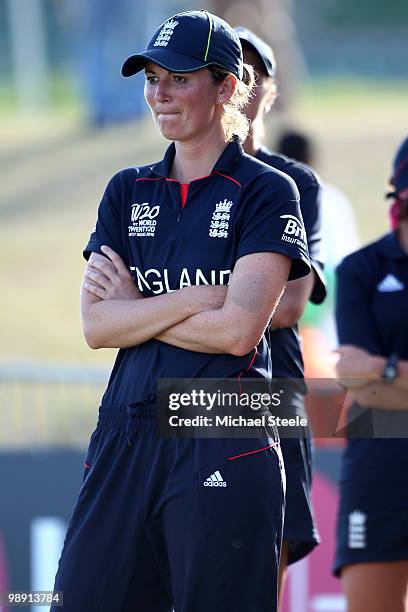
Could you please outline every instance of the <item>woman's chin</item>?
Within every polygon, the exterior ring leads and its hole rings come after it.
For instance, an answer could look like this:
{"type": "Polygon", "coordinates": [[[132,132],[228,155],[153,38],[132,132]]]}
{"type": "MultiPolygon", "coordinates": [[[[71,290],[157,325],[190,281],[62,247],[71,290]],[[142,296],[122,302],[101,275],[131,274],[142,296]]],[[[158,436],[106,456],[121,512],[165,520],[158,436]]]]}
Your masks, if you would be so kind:
{"type": "Polygon", "coordinates": [[[163,137],[170,140],[179,140],[182,134],[181,130],[174,127],[172,127],[168,125],[161,125],[160,124],[159,129],[163,137]]]}

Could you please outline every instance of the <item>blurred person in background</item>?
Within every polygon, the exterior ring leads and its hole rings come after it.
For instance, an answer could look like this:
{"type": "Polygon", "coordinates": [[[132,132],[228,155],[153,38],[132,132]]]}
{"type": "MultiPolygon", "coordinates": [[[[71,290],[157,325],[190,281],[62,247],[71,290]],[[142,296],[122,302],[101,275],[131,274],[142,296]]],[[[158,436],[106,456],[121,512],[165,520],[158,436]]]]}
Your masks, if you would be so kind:
{"type": "MultiPolygon", "coordinates": [[[[316,304],[322,303],[326,296],[325,281],[323,274],[321,219],[321,187],[318,179],[309,167],[285,156],[272,152],[265,147],[265,117],[274,104],[277,94],[275,75],[276,64],[273,52],[270,46],[247,28],[239,27],[235,29],[239,36],[243,49],[244,61],[253,66],[256,76],[255,92],[244,111],[250,122],[250,130],[243,150],[261,161],[289,175],[296,183],[300,196],[300,206],[305,227],[312,270],[308,276],[287,283],[285,291],[273,316],[269,338],[274,378],[296,379],[303,378],[304,368],[297,323],[309,299],[316,304]]],[[[280,569],[280,584],[287,565],[295,562],[308,555],[319,542],[319,535],[314,521],[311,494],[312,472],[312,455],[310,431],[305,427],[302,437],[288,438],[289,432],[281,432],[281,445],[285,464],[287,488],[282,551],[280,569]]],[[[290,389],[292,414],[304,415],[304,390],[290,389]]]]}
{"type": "Polygon", "coordinates": [[[83,485],[69,526],[55,582],[55,590],[63,592],[66,612],[117,611],[175,612],[275,612],[277,608],[277,581],[283,519],[284,489],[283,461],[275,429],[261,428],[255,438],[160,438],[156,425],[157,379],[233,378],[253,377],[270,382],[271,361],[265,331],[287,281],[309,275],[310,267],[295,184],[288,177],[245,154],[239,141],[246,139],[248,124],[240,109],[247,103],[252,87],[251,67],[244,67],[238,36],[226,22],[205,11],[190,11],[173,16],[154,33],[145,52],[128,57],[121,70],[126,77],[145,69],[145,96],[159,131],[172,142],[161,162],[121,171],[110,181],[100,204],[96,228],[83,252],[88,262],[81,293],[81,308],[85,338],[92,348],[113,347],[120,349],[100,408],[99,420],[87,452],[83,485]],[[300,237],[295,243],[287,239],[294,222],[300,237]]]}
{"type": "Polygon", "coordinates": [[[340,344],[337,374],[349,388],[355,403],[351,406],[347,430],[348,442],[343,454],[337,531],[337,547],[334,571],[341,578],[349,612],[408,612],[408,439],[408,327],[407,323],[408,305],[408,137],[396,152],[393,166],[390,216],[392,231],[374,242],[345,258],[337,270],[338,283],[337,290],[336,319],[340,344]]]}
{"type": "MultiPolygon", "coordinates": [[[[343,192],[337,187],[322,180],[321,209],[321,230],[324,237],[323,250],[328,296],[322,308],[316,308],[312,303],[308,303],[301,321],[301,333],[305,362],[306,377],[321,378],[334,376],[334,366],[332,356],[332,351],[337,345],[337,336],[334,316],[335,268],[345,256],[358,248],[360,244],[356,221],[351,202],[343,192]]],[[[290,130],[282,133],[276,143],[277,151],[292,158],[315,167],[316,161],[315,145],[310,137],[299,131],[290,130]]]]}
{"type": "MultiPolygon", "coordinates": [[[[88,0],[84,2],[77,0],[53,0],[57,17],[71,33],[70,39],[72,47],[70,56],[74,58],[75,76],[78,80],[78,88],[85,102],[88,122],[93,128],[102,128],[114,123],[126,121],[133,118],[141,118],[145,113],[145,105],[142,93],[142,79],[135,79],[133,94],[131,96],[118,72],[117,67],[123,57],[131,52],[135,40],[145,41],[148,15],[142,4],[131,0],[88,0]]],[[[160,20],[164,17],[160,5],[149,9],[160,20]]]]}
{"type": "Polygon", "coordinates": [[[279,95],[275,102],[274,118],[280,120],[282,115],[289,114],[292,106],[298,95],[299,86],[307,70],[296,31],[293,14],[295,9],[293,0],[253,0],[249,3],[235,0],[211,0],[211,5],[215,13],[222,16],[233,25],[245,24],[250,30],[255,32],[268,44],[274,49],[277,60],[275,79],[279,85],[279,95]]]}
{"type": "MultiPolygon", "coordinates": [[[[322,232],[325,237],[324,247],[325,251],[325,262],[331,271],[347,255],[359,247],[360,243],[357,226],[352,204],[344,192],[337,187],[325,181],[322,184],[322,232]],[[338,232],[338,227],[342,227],[342,234],[338,232]]],[[[315,146],[311,138],[301,132],[293,131],[286,131],[281,134],[276,145],[277,151],[289,157],[316,168],[316,157],[315,146]]]]}

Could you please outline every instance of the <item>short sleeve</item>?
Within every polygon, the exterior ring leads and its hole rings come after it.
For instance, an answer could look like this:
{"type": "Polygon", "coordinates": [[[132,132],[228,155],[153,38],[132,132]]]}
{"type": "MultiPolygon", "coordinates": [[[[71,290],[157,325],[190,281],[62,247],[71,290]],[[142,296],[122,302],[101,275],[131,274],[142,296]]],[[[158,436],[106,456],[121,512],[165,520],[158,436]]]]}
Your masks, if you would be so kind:
{"type": "Polygon", "coordinates": [[[371,301],[369,280],[370,276],[369,272],[360,259],[352,255],[346,258],[338,267],[336,271],[337,277],[336,306],[336,320],[338,336],[340,344],[349,344],[357,346],[373,354],[382,354],[380,338],[370,308],[371,301]]]}
{"type": "Polygon", "coordinates": [[[298,193],[295,183],[288,177],[279,172],[274,173],[269,176],[262,176],[256,179],[257,187],[248,193],[241,225],[237,253],[237,259],[246,255],[259,252],[274,252],[284,254],[293,260],[288,281],[307,275],[310,271],[310,265],[305,231],[298,201],[298,193]]]}
{"type": "Polygon", "coordinates": [[[98,213],[96,225],[83,252],[84,257],[88,260],[92,252],[101,253],[101,246],[106,245],[110,247],[119,254],[122,259],[126,262],[126,251],[123,243],[122,232],[121,212],[122,190],[121,173],[117,173],[109,182],[104,193],[98,209],[98,213]]]}
{"type": "Polygon", "coordinates": [[[323,302],[327,294],[327,290],[326,281],[323,269],[324,265],[322,231],[322,210],[321,206],[322,198],[322,189],[317,179],[313,178],[305,188],[300,190],[300,205],[307,238],[308,249],[311,265],[315,273],[315,280],[310,299],[311,303],[318,304],[323,302]]]}

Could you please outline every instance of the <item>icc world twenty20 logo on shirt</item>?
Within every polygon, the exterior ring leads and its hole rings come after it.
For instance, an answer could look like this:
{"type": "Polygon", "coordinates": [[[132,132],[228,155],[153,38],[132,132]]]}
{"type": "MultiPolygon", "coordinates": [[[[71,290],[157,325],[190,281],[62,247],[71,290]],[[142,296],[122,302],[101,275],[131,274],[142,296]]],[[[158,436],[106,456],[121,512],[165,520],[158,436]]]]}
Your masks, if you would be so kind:
{"type": "Polygon", "coordinates": [[[128,226],[129,237],[140,236],[140,237],[145,236],[154,237],[157,224],[156,218],[159,214],[160,210],[160,205],[152,206],[146,202],[144,203],[134,203],[131,207],[131,225],[128,226]]]}

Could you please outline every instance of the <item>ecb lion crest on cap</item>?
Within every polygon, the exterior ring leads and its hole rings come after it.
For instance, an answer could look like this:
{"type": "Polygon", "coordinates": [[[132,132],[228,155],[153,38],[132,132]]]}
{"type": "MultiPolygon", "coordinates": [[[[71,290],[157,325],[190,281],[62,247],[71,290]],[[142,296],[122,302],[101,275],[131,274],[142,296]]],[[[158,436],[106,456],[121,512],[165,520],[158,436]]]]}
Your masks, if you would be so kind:
{"type": "Polygon", "coordinates": [[[163,26],[153,45],[155,47],[161,46],[162,47],[166,47],[172,36],[174,32],[175,27],[178,25],[178,21],[172,19],[172,20],[166,22],[163,26]]]}

